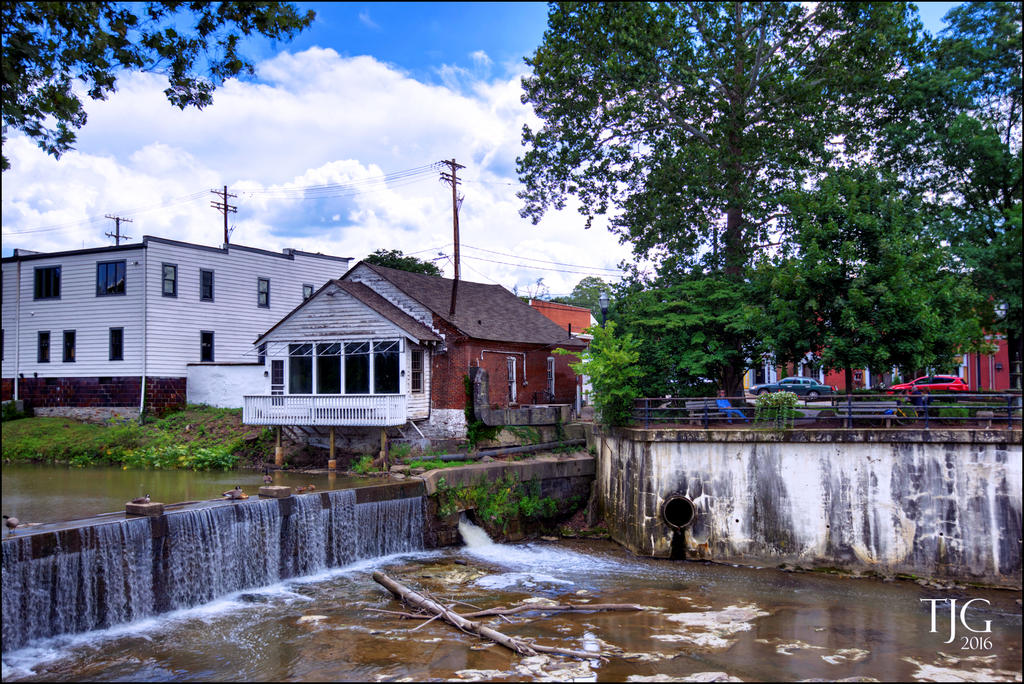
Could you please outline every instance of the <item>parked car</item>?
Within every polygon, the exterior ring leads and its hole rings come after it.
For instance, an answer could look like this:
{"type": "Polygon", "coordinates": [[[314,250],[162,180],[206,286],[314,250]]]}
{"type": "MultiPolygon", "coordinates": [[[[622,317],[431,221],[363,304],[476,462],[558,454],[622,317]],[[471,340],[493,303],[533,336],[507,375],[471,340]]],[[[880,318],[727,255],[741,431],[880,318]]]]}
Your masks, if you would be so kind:
{"type": "Polygon", "coordinates": [[[786,391],[813,399],[822,396],[832,395],[837,389],[833,386],[825,385],[812,378],[794,376],[786,378],[776,383],[754,385],[748,391],[753,394],[758,395],[766,393],[786,391]]]}
{"type": "Polygon", "coordinates": [[[926,389],[930,392],[968,392],[969,388],[962,378],[956,376],[944,375],[936,375],[932,376],[923,376],[915,379],[908,383],[902,383],[893,385],[886,390],[887,394],[892,394],[914,388],[921,389],[926,389]]]}

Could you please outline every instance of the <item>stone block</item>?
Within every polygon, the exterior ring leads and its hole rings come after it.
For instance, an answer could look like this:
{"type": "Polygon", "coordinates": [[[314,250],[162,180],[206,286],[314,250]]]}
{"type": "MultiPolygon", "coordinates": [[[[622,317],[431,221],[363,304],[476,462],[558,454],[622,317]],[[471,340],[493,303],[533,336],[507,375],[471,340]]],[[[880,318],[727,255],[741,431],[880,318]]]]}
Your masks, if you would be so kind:
{"type": "Polygon", "coordinates": [[[125,508],[126,515],[144,516],[151,517],[164,515],[164,504],[156,502],[138,504],[130,503],[126,503],[125,508]]]}
{"type": "Polygon", "coordinates": [[[274,485],[270,486],[261,486],[258,491],[258,495],[262,498],[266,498],[283,499],[291,496],[293,492],[292,487],[288,486],[281,486],[274,485]]]}

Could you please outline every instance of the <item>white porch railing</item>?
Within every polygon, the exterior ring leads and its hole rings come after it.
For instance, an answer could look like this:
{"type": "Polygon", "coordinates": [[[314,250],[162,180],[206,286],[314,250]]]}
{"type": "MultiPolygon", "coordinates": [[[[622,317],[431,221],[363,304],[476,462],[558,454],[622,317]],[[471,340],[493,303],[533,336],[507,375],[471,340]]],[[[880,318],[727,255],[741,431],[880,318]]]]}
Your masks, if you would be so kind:
{"type": "Polygon", "coordinates": [[[364,426],[386,426],[403,425],[407,419],[407,396],[402,394],[388,395],[307,395],[286,394],[282,395],[244,395],[243,423],[253,425],[364,426]]]}

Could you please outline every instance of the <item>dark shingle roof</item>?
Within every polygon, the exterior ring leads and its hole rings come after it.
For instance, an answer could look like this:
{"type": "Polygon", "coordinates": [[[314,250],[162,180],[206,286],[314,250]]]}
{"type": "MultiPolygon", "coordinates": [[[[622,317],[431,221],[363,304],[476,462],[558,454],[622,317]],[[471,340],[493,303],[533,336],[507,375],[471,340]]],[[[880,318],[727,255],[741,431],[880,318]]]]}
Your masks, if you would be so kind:
{"type": "Polygon", "coordinates": [[[367,267],[391,283],[467,336],[484,340],[578,347],[584,345],[580,341],[569,337],[568,332],[501,286],[459,280],[455,316],[449,316],[453,279],[408,272],[361,262],[348,273],[351,273],[360,265],[367,267]]]}

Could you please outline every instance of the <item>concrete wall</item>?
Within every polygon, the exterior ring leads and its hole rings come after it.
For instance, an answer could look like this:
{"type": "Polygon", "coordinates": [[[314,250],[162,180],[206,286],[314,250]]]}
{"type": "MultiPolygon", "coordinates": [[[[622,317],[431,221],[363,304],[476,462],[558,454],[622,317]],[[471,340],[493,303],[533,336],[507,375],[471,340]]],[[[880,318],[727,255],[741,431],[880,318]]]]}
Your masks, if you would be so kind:
{"type": "Polygon", "coordinates": [[[215,407],[228,408],[242,408],[244,394],[265,394],[267,381],[264,377],[264,371],[269,369],[269,365],[253,364],[188,364],[187,369],[187,404],[203,404],[215,407]]]}
{"type": "Polygon", "coordinates": [[[613,538],[636,553],[660,557],[672,556],[673,529],[660,518],[661,505],[670,494],[681,493],[693,500],[699,516],[686,533],[686,557],[761,564],[790,563],[807,567],[832,567],[890,575],[902,573],[1012,586],[1021,585],[1021,430],[970,431],[966,430],[897,431],[879,430],[791,431],[782,437],[758,431],[626,430],[598,436],[597,495],[613,538]]]}

